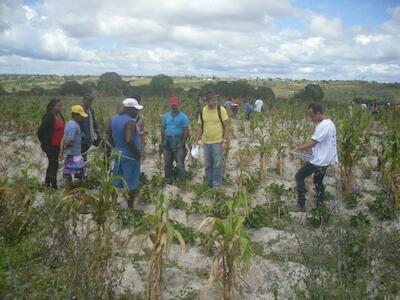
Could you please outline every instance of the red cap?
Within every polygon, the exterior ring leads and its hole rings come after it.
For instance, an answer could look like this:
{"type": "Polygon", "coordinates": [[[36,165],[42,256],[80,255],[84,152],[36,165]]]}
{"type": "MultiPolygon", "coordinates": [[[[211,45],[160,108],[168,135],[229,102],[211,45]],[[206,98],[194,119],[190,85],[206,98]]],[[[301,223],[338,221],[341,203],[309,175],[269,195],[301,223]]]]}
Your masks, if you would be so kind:
{"type": "Polygon", "coordinates": [[[170,105],[172,105],[179,106],[180,102],[180,100],[178,96],[174,96],[172,97],[171,97],[169,101],[170,105]]]}

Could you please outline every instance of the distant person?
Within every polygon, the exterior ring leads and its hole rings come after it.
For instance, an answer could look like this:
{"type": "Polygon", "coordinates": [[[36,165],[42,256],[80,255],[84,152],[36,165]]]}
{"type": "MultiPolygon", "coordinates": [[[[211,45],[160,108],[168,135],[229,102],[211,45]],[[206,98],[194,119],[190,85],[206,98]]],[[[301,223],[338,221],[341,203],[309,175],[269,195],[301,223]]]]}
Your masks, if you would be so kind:
{"type": "Polygon", "coordinates": [[[311,159],[304,164],[296,174],[295,177],[297,185],[298,197],[298,203],[297,203],[299,211],[304,211],[307,191],[305,184],[305,178],[313,174],[313,179],[315,187],[317,204],[323,203],[325,192],[323,181],[328,166],[338,163],[336,135],[336,128],[331,119],[323,114],[323,110],[320,104],[316,103],[313,103],[308,106],[310,116],[313,122],[317,124],[310,141],[289,151],[291,152],[312,151],[311,159]]]}
{"type": "Polygon", "coordinates": [[[246,119],[249,120],[251,119],[252,115],[254,110],[252,104],[247,100],[246,100],[244,105],[246,112],[246,119]]]}
{"type": "Polygon", "coordinates": [[[139,111],[144,108],[142,107],[135,98],[127,98],[122,102],[123,108],[122,112],[112,117],[112,118],[108,132],[109,142],[120,155],[115,160],[113,175],[114,176],[122,177],[124,180],[116,179],[112,182],[115,186],[120,188],[124,187],[125,182],[127,185],[129,196],[127,200],[129,209],[133,210],[133,204],[139,188],[141,159],[142,151],[142,145],[140,132],[138,130],[137,124],[139,117],[139,111]]]}
{"type": "Polygon", "coordinates": [[[255,107],[254,111],[258,113],[261,113],[263,109],[264,103],[262,99],[258,98],[255,102],[255,107]]]}
{"type": "Polygon", "coordinates": [[[173,163],[176,162],[179,180],[183,183],[186,179],[185,166],[184,162],[185,158],[186,141],[189,135],[189,119],[187,115],[179,110],[180,102],[179,97],[175,96],[170,98],[169,103],[171,107],[171,111],[164,114],[162,121],[162,130],[161,135],[163,148],[164,164],[164,171],[167,184],[173,184],[173,163]]]}
{"type": "Polygon", "coordinates": [[[230,98],[224,103],[224,107],[225,107],[227,111],[231,113],[232,111],[232,106],[233,104],[231,98],[230,98]]]}
{"type": "Polygon", "coordinates": [[[233,98],[232,101],[232,113],[233,117],[236,117],[239,111],[239,108],[240,102],[238,98],[233,98]]]}
{"type": "Polygon", "coordinates": [[[72,183],[74,179],[78,179],[82,182],[87,176],[87,172],[84,159],[82,155],[81,147],[82,135],[80,127],[80,123],[83,119],[88,117],[88,114],[86,114],[83,107],[79,105],[75,105],[71,107],[72,119],[68,121],[65,127],[63,139],[62,139],[61,143],[60,160],[64,160],[64,167],[63,174],[65,181],[65,186],[66,190],[71,190],[73,187],[72,183]]]}
{"type": "Polygon", "coordinates": [[[363,103],[361,105],[362,110],[367,110],[368,108],[367,104],[363,103]]]}
{"type": "Polygon", "coordinates": [[[207,104],[201,111],[198,121],[198,126],[194,146],[197,147],[201,136],[204,146],[205,168],[205,178],[208,185],[214,189],[223,185],[223,163],[224,153],[228,147],[229,133],[229,119],[228,114],[225,108],[218,105],[218,95],[211,91],[206,94],[207,104]]]}
{"type": "Polygon", "coordinates": [[[53,97],[47,105],[46,113],[42,117],[40,125],[38,129],[37,135],[41,145],[41,149],[45,152],[48,160],[48,166],[46,172],[45,185],[52,188],[57,189],[57,176],[59,164],[58,160],[60,151],[60,145],[64,134],[65,122],[62,113],[63,108],[61,100],[54,98],[53,97]]]}
{"type": "Polygon", "coordinates": [[[80,127],[82,135],[82,142],[81,149],[84,160],[86,161],[87,157],[87,153],[92,145],[98,146],[100,143],[100,137],[99,128],[95,118],[94,109],[93,111],[92,105],[95,98],[89,95],[83,98],[83,107],[85,112],[88,116],[82,119],[80,123],[80,127]]]}

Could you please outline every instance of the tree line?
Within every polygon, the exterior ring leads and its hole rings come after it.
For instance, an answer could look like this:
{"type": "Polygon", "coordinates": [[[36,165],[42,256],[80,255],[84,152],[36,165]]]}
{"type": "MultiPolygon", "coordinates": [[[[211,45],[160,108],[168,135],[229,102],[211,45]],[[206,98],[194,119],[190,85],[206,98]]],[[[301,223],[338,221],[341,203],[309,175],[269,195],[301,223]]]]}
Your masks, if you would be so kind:
{"type": "MultiPolygon", "coordinates": [[[[57,88],[47,89],[39,86],[35,86],[26,91],[19,91],[12,94],[40,96],[48,95],[51,96],[64,96],[69,95],[80,96],[93,94],[103,96],[131,96],[137,94],[144,96],[168,97],[174,94],[180,95],[184,93],[193,98],[201,97],[209,90],[213,90],[220,95],[227,98],[239,97],[240,98],[260,98],[266,100],[275,100],[275,95],[272,89],[267,86],[261,86],[255,87],[245,80],[226,81],[222,81],[207,83],[199,88],[193,87],[186,91],[181,87],[176,87],[172,78],[164,74],[154,75],[148,84],[133,86],[127,81],[123,80],[121,76],[114,72],[108,72],[101,75],[97,82],[91,81],[87,81],[80,83],[75,80],[68,80],[63,83],[57,88]]],[[[324,95],[323,91],[319,85],[315,84],[308,84],[305,88],[294,94],[292,98],[297,100],[310,101],[321,101],[324,95]]],[[[0,88],[0,95],[8,95],[4,89],[0,88]]]]}

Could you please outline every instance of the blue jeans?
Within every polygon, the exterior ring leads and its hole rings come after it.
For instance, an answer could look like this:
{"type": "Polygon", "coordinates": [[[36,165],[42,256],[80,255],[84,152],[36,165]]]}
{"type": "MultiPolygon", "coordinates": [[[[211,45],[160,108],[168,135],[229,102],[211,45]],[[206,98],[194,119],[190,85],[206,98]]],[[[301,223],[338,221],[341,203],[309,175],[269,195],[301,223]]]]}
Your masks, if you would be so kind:
{"type": "Polygon", "coordinates": [[[209,186],[214,187],[218,187],[222,185],[223,167],[223,151],[221,150],[221,146],[220,142],[215,144],[204,144],[205,169],[205,177],[207,182],[209,186]]]}
{"type": "Polygon", "coordinates": [[[164,167],[165,176],[167,183],[171,183],[173,178],[173,163],[175,160],[178,174],[178,179],[182,181],[186,180],[185,165],[184,166],[185,154],[185,148],[180,146],[174,142],[168,141],[163,145],[164,167]]]}

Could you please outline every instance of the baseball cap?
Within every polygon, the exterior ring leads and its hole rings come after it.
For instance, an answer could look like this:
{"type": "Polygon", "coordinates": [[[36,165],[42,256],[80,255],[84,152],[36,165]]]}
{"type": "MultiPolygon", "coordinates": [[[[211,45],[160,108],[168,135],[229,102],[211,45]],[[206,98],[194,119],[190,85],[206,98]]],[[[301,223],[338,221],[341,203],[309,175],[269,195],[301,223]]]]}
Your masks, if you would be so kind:
{"type": "Polygon", "coordinates": [[[137,100],[133,98],[126,98],[126,99],[122,101],[123,107],[131,107],[135,108],[139,110],[143,109],[143,106],[139,104],[137,100]]]}
{"type": "Polygon", "coordinates": [[[82,106],[80,105],[75,105],[71,107],[71,112],[74,113],[78,114],[83,117],[88,117],[88,114],[86,114],[82,106]]]}
{"type": "Polygon", "coordinates": [[[179,106],[180,104],[180,100],[178,96],[174,96],[170,98],[169,103],[171,105],[179,106]]]}

